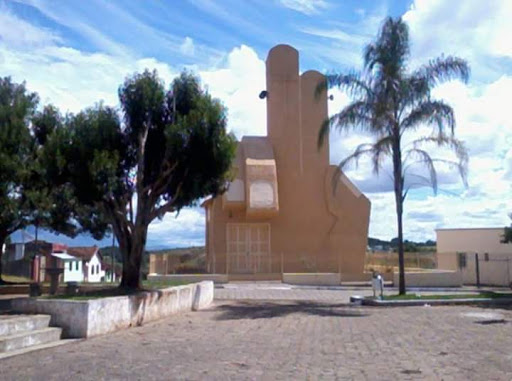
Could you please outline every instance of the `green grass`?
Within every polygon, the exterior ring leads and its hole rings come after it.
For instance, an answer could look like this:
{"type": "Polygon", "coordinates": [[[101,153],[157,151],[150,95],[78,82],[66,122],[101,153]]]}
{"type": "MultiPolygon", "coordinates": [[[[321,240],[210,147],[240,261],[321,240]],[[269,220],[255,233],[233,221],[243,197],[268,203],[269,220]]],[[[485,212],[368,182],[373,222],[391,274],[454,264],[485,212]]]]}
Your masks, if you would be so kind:
{"type": "Polygon", "coordinates": [[[442,294],[420,295],[415,294],[397,295],[384,295],[384,300],[392,301],[393,300],[440,300],[463,299],[491,299],[508,298],[512,298],[512,293],[481,292],[477,294],[442,294]]]}
{"type": "Polygon", "coordinates": [[[18,276],[3,274],[2,275],[3,280],[7,282],[20,283],[29,283],[33,281],[29,278],[18,276]]]}
{"type": "Polygon", "coordinates": [[[170,280],[145,280],[142,282],[144,290],[145,289],[161,289],[175,286],[179,286],[188,284],[193,283],[193,282],[182,280],[174,280],[168,279],[170,280]]]}
{"type": "MultiPolygon", "coordinates": [[[[50,295],[44,296],[41,298],[50,299],[55,299],[74,300],[78,301],[95,299],[118,296],[130,295],[137,292],[127,292],[124,290],[119,288],[112,284],[103,284],[103,288],[94,290],[88,290],[76,295],[50,295]]],[[[164,280],[160,281],[150,280],[146,280],[142,282],[142,291],[147,290],[156,290],[170,287],[184,285],[192,282],[177,280],[164,280]]],[[[91,284],[83,284],[88,286],[91,284]]]]}

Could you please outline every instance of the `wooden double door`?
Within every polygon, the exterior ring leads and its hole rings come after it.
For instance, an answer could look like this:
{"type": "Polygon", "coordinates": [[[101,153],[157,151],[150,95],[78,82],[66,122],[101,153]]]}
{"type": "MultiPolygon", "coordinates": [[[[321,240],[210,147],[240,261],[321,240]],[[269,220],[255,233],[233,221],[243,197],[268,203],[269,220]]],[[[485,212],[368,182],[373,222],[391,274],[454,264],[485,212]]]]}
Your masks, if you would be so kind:
{"type": "Polygon", "coordinates": [[[270,228],[270,223],[229,223],[227,226],[227,243],[228,265],[228,272],[235,274],[244,274],[267,273],[271,272],[270,228]]]}

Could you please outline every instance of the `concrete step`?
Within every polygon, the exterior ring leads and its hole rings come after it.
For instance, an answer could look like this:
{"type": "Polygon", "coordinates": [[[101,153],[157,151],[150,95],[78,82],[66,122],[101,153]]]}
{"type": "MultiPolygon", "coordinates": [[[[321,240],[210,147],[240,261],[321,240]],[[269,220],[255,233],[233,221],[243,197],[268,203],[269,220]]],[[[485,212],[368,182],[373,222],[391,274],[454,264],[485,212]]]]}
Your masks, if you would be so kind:
{"type": "Polygon", "coordinates": [[[0,312],[4,312],[10,310],[11,308],[11,299],[0,299],[0,312]]]}
{"type": "Polygon", "coordinates": [[[18,333],[42,329],[48,327],[51,317],[48,315],[0,315],[0,337],[11,335],[14,335],[18,333]]]}
{"type": "Polygon", "coordinates": [[[47,328],[30,331],[21,332],[19,333],[0,337],[0,353],[18,350],[20,349],[52,342],[60,340],[62,329],[60,328],[47,327],[47,328]]]}
{"type": "Polygon", "coordinates": [[[16,350],[11,351],[2,353],[0,353],[0,360],[11,357],[32,352],[34,351],[43,350],[56,347],[63,345],[70,344],[82,341],[86,339],[65,339],[61,340],[48,343],[27,347],[16,350]]]}

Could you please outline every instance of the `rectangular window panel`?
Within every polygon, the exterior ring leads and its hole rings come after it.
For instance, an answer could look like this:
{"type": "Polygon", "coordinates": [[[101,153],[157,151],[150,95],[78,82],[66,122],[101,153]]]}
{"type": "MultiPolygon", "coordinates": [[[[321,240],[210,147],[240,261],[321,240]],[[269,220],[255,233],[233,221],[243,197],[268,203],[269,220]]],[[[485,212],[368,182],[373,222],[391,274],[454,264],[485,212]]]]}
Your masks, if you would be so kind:
{"type": "Polygon", "coordinates": [[[459,252],[458,255],[458,264],[461,269],[466,267],[466,262],[467,258],[466,257],[466,253],[459,252]]]}

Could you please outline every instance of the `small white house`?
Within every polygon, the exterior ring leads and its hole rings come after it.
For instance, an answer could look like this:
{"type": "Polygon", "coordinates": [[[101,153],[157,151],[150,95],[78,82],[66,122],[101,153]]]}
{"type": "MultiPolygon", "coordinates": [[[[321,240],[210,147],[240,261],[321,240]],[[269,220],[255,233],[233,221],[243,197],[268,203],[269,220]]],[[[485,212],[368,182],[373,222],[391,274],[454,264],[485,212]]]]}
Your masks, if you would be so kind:
{"type": "Polygon", "coordinates": [[[105,271],[102,266],[102,259],[101,255],[97,246],[93,246],[91,247],[68,247],[67,253],[74,257],[81,259],[82,264],[83,280],[85,282],[100,282],[105,280],[105,271]]]}
{"type": "Polygon", "coordinates": [[[116,265],[112,266],[112,264],[107,261],[104,263],[105,277],[105,282],[112,283],[118,281],[121,276],[121,269],[116,265]]]}
{"type": "Polygon", "coordinates": [[[62,264],[64,272],[63,273],[63,282],[84,282],[84,277],[82,269],[82,260],[79,258],[70,255],[66,253],[52,253],[51,255],[56,258],[60,260],[62,264]]]}

